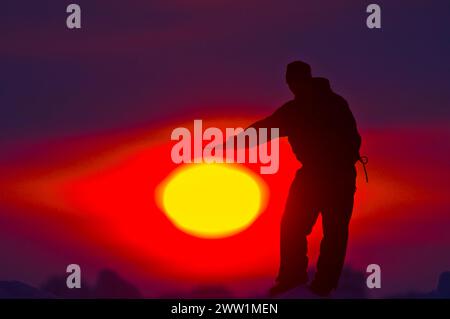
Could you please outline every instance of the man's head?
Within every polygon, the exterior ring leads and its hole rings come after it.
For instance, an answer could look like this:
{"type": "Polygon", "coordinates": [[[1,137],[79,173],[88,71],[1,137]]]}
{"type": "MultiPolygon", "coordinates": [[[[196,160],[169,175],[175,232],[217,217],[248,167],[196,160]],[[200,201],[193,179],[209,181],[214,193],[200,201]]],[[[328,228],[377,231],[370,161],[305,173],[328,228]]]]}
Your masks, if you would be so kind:
{"type": "Polygon", "coordinates": [[[286,81],[290,89],[296,97],[303,94],[310,90],[312,77],[311,73],[311,69],[310,65],[304,62],[300,61],[295,61],[288,64],[286,72],[286,81]]]}

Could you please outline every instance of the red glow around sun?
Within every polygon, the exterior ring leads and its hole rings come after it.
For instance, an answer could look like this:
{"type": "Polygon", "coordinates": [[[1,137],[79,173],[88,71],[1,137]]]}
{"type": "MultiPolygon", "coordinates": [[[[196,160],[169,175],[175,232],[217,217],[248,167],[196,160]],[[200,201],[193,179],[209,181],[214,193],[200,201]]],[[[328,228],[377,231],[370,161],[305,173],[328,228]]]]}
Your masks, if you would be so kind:
{"type": "MultiPolygon", "coordinates": [[[[300,168],[286,140],[280,140],[280,170],[274,175],[260,175],[258,164],[247,164],[246,168],[259,175],[267,187],[267,205],[251,226],[233,236],[221,238],[202,238],[190,235],[174,226],[155,200],[155,190],[178,166],[171,161],[170,154],[173,143],[170,139],[171,130],[179,125],[169,125],[163,129],[144,130],[125,135],[110,135],[85,138],[47,145],[41,152],[45,154],[42,160],[33,157],[33,163],[16,169],[10,168],[4,172],[0,185],[3,195],[3,202],[29,208],[28,219],[48,217],[49,222],[47,233],[62,226],[71,231],[66,234],[86,243],[93,252],[100,250],[105,251],[143,271],[147,271],[162,278],[175,278],[202,281],[214,281],[256,276],[274,276],[278,267],[279,249],[279,224],[288,190],[296,169],[300,168]]],[[[206,121],[204,126],[214,126],[219,128],[245,126],[253,119],[206,121]]],[[[313,242],[317,242],[321,230],[317,226],[311,237],[313,242]]],[[[357,209],[360,198],[364,196],[364,188],[357,193],[356,204],[357,209]]],[[[311,254],[313,258],[317,252],[313,247],[311,254]]]]}

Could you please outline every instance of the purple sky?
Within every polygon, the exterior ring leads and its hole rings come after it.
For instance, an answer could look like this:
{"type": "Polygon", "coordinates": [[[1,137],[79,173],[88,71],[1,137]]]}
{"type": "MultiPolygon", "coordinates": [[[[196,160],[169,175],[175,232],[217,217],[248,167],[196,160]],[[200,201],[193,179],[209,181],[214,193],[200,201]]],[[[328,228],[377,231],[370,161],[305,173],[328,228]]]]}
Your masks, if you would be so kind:
{"type": "Polygon", "coordinates": [[[283,79],[285,64],[293,59],[302,59],[312,64],[314,75],[328,77],[336,90],[348,99],[359,122],[364,126],[397,125],[404,123],[442,122],[449,118],[449,64],[447,59],[450,54],[448,13],[450,8],[449,1],[378,1],[382,8],[382,30],[370,30],[365,26],[367,1],[346,1],[344,5],[331,1],[192,1],[78,1],[82,9],[82,29],[74,31],[65,28],[65,8],[69,1],[18,1],[2,4],[0,28],[2,40],[0,66],[2,71],[0,131],[1,141],[40,136],[67,135],[152,122],[194,112],[226,113],[228,109],[247,107],[252,112],[269,113],[290,96],[283,79]]]}

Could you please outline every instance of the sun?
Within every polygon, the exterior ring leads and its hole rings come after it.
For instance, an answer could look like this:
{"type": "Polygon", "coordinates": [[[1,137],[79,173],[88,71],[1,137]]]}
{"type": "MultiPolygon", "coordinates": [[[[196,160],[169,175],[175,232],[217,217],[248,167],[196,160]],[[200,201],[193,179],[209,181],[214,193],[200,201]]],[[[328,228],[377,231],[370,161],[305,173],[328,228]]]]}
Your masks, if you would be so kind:
{"type": "Polygon", "coordinates": [[[204,163],[200,164],[187,164],[174,171],[161,185],[159,192],[159,201],[165,214],[177,228],[191,235],[204,238],[221,238],[231,236],[242,231],[247,228],[257,219],[263,208],[265,200],[264,182],[254,173],[245,167],[235,164],[227,164],[215,163],[209,164],[204,163]]]}

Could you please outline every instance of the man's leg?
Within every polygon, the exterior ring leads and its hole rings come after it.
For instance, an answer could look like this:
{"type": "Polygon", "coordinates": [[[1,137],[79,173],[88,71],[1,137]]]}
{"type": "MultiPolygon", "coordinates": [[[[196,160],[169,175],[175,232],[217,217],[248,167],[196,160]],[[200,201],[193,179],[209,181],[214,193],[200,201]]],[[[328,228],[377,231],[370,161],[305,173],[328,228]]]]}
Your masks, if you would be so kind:
{"type": "Polygon", "coordinates": [[[306,283],[308,279],[307,274],[308,261],[307,252],[307,235],[310,234],[318,216],[318,210],[315,206],[315,196],[308,187],[308,183],[302,175],[302,171],[298,171],[290,189],[281,223],[280,236],[280,266],[277,281],[278,285],[292,288],[300,284],[306,283]]]}
{"type": "Polygon", "coordinates": [[[335,193],[328,197],[322,212],[323,236],[320,247],[320,254],[317,265],[317,272],[310,288],[318,294],[326,295],[332,290],[337,288],[339,279],[344,263],[348,238],[348,230],[353,208],[354,192],[354,186],[342,187],[334,192],[335,193]]]}

